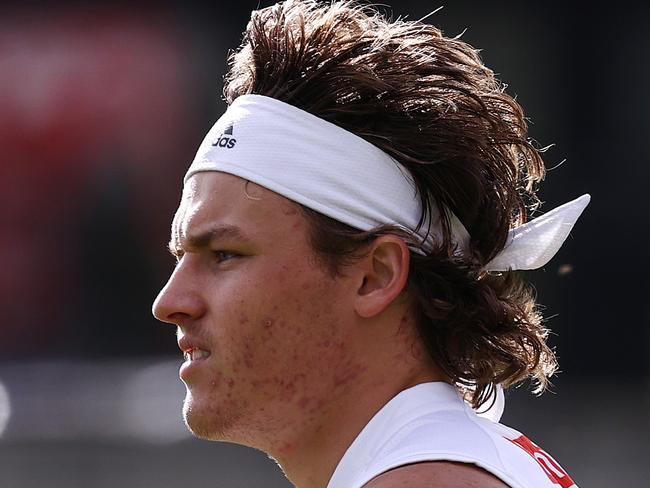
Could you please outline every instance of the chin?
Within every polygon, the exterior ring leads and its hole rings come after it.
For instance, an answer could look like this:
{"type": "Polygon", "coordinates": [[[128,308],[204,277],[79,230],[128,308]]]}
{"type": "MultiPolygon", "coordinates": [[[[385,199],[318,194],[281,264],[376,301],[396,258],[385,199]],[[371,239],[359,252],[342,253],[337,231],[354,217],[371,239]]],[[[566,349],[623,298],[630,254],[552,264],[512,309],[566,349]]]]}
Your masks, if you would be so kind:
{"type": "Polygon", "coordinates": [[[229,440],[231,436],[229,433],[232,429],[233,421],[232,416],[228,415],[221,405],[215,400],[199,400],[193,396],[188,390],[183,406],[183,419],[189,431],[195,436],[202,439],[218,441],[223,440],[229,440]]]}
{"type": "Polygon", "coordinates": [[[183,409],[182,413],[184,422],[190,432],[195,436],[202,439],[213,439],[213,429],[211,425],[214,421],[210,416],[206,408],[201,408],[197,403],[196,399],[192,398],[192,394],[188,391],[183,404],[183,409]]]}

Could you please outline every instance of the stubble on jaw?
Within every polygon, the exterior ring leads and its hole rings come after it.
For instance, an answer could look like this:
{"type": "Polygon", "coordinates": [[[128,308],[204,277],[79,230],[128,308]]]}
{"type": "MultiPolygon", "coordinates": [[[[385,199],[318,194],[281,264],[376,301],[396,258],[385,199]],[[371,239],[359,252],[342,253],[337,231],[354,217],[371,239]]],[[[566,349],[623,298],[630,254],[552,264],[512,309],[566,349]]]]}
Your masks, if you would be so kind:
{"type": "MultiPolygon", "coordinates": [[[[271,345],[270,335],[276,326],[283,328],[283,332],[296,334],[296,340],[303,339],[314,346],[300,351],[288,351],[285,357],[289,362],[274,375],[255,377],[247,387],[257,391],[254,409],[236,396],[238,391],[248,398],[244,390],[234,390],[221,378],[213,378],[209,391],[195,391],[196,397],[192,397],[193,392],[189,389],[184,403],[183,416],[188,429],[196,436],[205,440],[232,442],[280,455],[306,434],[310,436],[322,429],[329,419],[335,418],[339,413],[337,409],[341,395],[345,396],[368,368],[351,355],[352,350],[336,324],[310,331],[295,324],[290,325],[278,320],[268,327],[266,319],[260,325],[264,327],[256,339],[271,345]]],[[[264,365],[254,361],[248,367],[245,363],[247,358],[243,356],[240,368],[264,369],[264,365]]],[[[249,338],[241,338],[246,342],[256,340],[249,338]]]]}
{"type": "MultiPolygon", "coordinates": [[[[189,400],[192,393],[188,391],[183,403],[182,414],[183,420],[187,428],[193,435],[201,439],[215,441],[236,441],[240,443],[241,435],[237,437],[236,432],[244,420],[245,407],[232,405],[223,405],[223,402],[212,402],[207,405],[195,405],[195,400],[189,400]]],[[[228,397],[226,403],[235,403],[234,399],[228,397]]]]}

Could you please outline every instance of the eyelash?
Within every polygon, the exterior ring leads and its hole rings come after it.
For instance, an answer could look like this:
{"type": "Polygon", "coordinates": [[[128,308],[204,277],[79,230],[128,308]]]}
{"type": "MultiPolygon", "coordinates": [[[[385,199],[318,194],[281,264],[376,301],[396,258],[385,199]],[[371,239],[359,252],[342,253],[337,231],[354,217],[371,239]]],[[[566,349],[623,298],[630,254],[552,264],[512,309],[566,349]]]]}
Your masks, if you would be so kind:
{"type": "Polygon", "coordinates": [[[212,253],[218,261],[219,262],[227,261],[234,258],[238,256],[238,254],[234,252],[230,251],[218,250],[220,251],[213,251],[212,253]],[[222,255],[228,255],[229,257],[224,259],[222,255]]]}
{"type": "MultiPolygon", "coordinates": [[[[220,250],[215,251],[210,252],[218,262],[223,262],[235,258],[240,255],[236,253],[231,251],[220,250]],[[224,258],[224,255],[228,256],[224,258]]],[[[179,263],[185,253],[181,250],[177,250],[172,253],[177,263],[179,263]]]]}

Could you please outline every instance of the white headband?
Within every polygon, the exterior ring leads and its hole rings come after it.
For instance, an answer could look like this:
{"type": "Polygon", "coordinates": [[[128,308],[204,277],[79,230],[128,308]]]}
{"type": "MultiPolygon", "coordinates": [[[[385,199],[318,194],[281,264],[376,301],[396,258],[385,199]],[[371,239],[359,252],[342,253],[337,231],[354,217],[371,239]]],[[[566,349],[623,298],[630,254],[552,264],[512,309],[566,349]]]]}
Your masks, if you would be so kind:
{"type": "MultiPolygon", "coordinates": [[[[392,224],[416,234],[424,243],[424,248],[431,248],[433,240],[442,236],[439,210],[418,230],[417,225],[422,215],[421,203],[410,173],[393,158],[372,144],[352,133],[300,109],[272,98],[258,95],[244,95],[237,98],[207,134],[184,178],[185,182],[198,171],[221,171],[244,178],[329,217],[363,231],[369,231],[381,225],[392,224]]],[[[510,231],[506,248],[483,268],[488,271],[506,271],[510,269],[536,269],[547,263],[562,245],[576,220],[589,202],[589,194],[583,196],[510,231]]],[[[470,237],[466,229],[453,213],[448,212],[451,224],[452,238],[462,252],[468,248],[470,237]]]]}

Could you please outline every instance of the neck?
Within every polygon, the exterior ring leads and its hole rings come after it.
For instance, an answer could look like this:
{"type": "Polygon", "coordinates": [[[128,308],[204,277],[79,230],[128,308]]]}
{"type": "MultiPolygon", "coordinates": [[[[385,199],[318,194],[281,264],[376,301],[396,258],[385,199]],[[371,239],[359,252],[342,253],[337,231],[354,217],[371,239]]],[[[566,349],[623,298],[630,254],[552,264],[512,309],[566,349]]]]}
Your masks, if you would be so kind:
{"type": "Polygon", "coordinates": [[[374,361],[373,367],[369,366],[365,372],[338,392],[333,392],[332,397],[322,409],[294,432],[294,436],[278,446],[277,444],[267,451],[279,463],[288,479],[298,488],[325,488],[335,469],[347,449],[369,421],[386,403],[400,392],[418,384],[431,381],[445,381],[444,377],[435,365],[422,360],[422,351],[414,351],[414,347],[405,348],[399,355],[394,350],[388,355],[370,355],[374,361]]]}

